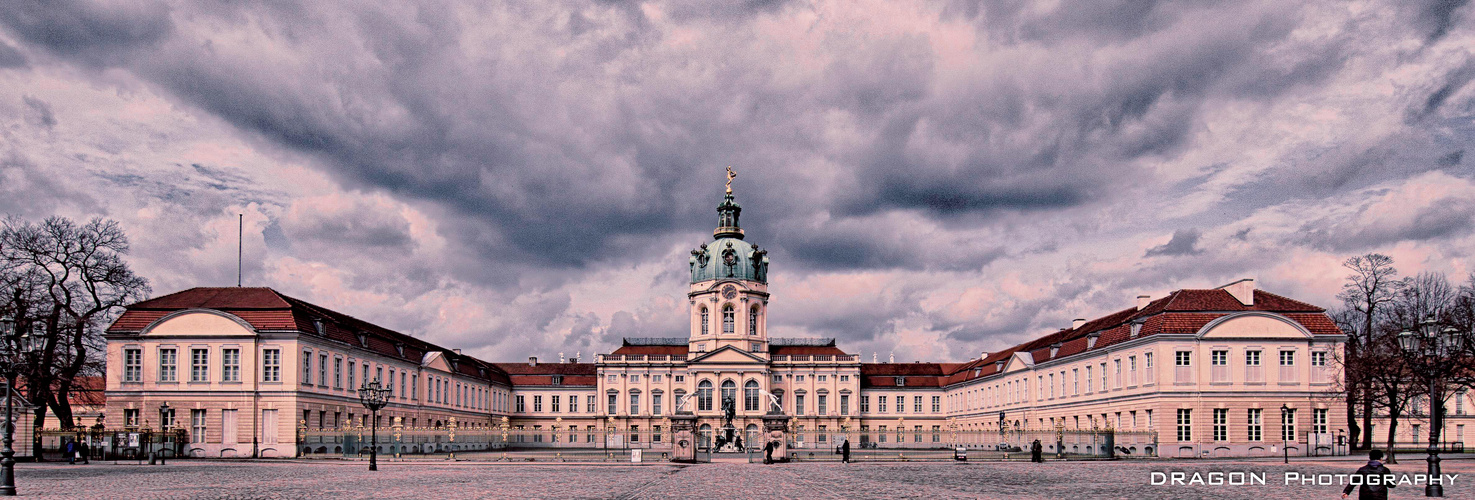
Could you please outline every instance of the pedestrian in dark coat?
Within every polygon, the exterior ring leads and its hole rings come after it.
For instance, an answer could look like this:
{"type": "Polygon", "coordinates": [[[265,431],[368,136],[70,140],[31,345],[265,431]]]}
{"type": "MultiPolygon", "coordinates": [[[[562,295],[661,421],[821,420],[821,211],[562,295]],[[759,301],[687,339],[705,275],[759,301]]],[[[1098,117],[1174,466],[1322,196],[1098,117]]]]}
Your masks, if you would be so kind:
{"type": "Polygon", "coordinates": [[[76,452],[76,441],[67,441],[64,449],[68,460],[69,465],[75,464],[76,452]]]}
{"type": "Polygon", "coordinates": [[[80,442],[78,445],[78,450],[84,464],[90,464],[90,460],[89,456],[90,448],[86,442],[80,442]]]}
{"type": "Polygon", "coordinates": [[[1043,448],[1039,440],[1034,440],[1031,446],[1031,458],[1032,462],[1041,463],[1043,462],[1042,455],[1043,448]]]}
{"type": "Polygon", "coordinates": [[[847,437],[843,442],[841,447],[842,457],[842,463],[850,463],[850,458],[851,446],[847,437]]]}
{"type": "Polygon", "coordinates": [[[773,452],[775,447],[774,442],[770,441],[765,444],[764,449],[764,464],[773,464],[773,452]]]}
{"type": "MultiPolygon", "coordinates": [[[[1370,450],[1369,455],[1370,461],[1356,471],[1355,475],[1362,476],[1363,480],[1359,490],[1359,500],[1386,500],[1388,496],[1388,489],[1396,486],[1393,484],[1383,484],[1382,478],[1378,477],[1378,484],[1369,484],[1369,476],[1381,476],[1393,474],[1390,470],[1381,463],[1384,453],[1380,450],[1370,450]]],[[[1342,498],[1348,498],[1355,485],[1349,484],[1344,489],[1342,498]]]]}

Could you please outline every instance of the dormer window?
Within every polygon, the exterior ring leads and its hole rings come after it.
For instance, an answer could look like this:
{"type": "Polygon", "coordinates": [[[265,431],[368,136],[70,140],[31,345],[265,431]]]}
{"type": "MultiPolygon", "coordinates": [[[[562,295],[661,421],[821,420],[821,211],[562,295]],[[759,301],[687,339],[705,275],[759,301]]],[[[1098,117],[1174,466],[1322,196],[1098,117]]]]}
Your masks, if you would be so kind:
{"type": "Polygon", "coordinates": [[[981,368],[975,368],[973,375],[974,377],[978,377],[981,376],[981,368]]]}
{"type": "Polygon", "coordinates": [[[1130,332],[1130,338],[1136,338],[1139,334],[1143,324],[1142,320],[1131,323],[1130,332]]]}
{"type": "Polygon", "coordinates": [[[1091,349],[1095,346],[1101,335],[1100,331],[1088,334],[1087,339],[1087,349],[1091,349]]]}
{"type": "Polygon", "coordinates": [[[551,384],[556,386],[563,384],[563,375],[553,375],[551,378],[551,384]]]}
{"type": "Polygon", "coordinates": [[[404,352],[405,346],[403,343],[397,343],[395,347],[396,347],[397,352],[400,356],[404,356],[404,352]]]}
{"type": "Polygon", "coordinates": [[[1062,345],[1062,344],[1057,342],[1050,346],[1050,357],[1052,358],[1056,357],[1057,354],[1062,345]]]}
{"type": "Polygon", "coordinates": [[[314,319],[314,328],[318,335],[322,336],[326,336],[326,329],[324,323],[322,319],[314,319]]]}
{"type": "Polygon", "coordinates": [[[899,377],[895,377],[895,382],[896,386],[901,387],[906,387],[906,377],[902,376],[897,376],[899,377]]]}
{"type": "Polygon", "coordinates": [[[362,347],[367,347],[368,343],[368,335],[364,332],[360,332],[358,335],[358,340],[362,347]]]}

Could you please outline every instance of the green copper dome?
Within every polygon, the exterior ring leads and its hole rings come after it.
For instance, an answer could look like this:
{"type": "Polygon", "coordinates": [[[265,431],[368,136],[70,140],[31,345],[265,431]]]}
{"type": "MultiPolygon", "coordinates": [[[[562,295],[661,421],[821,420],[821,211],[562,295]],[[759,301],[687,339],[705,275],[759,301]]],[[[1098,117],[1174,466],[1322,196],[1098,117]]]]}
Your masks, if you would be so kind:
{"type": "Polygon", "coordinates": [[[730,184],[723,201],[717,208],[719,215],[719,225],[714,232],[715,241],[702,245],[691,252],[689,263],[692,283],[721,279],[734,279],[755,281],[766,283],[768,261],[767,252],[754,245],[744,241],[744,235],[739,222],[741,207],[735,203],[730,184]]]}

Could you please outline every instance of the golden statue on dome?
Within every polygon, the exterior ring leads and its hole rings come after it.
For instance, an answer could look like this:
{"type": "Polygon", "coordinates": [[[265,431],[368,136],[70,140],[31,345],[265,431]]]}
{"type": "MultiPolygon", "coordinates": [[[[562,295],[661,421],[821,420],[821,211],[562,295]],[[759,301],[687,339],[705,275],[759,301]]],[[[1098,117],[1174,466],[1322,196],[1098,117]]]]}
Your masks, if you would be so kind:
{"type": "Polygon", "coordinates": [[[727,166],[726,171],[726,193],[730,195],[732,192],[731,184],[733,180],[737,175],[733,170],[731,166],[727,166]]]}

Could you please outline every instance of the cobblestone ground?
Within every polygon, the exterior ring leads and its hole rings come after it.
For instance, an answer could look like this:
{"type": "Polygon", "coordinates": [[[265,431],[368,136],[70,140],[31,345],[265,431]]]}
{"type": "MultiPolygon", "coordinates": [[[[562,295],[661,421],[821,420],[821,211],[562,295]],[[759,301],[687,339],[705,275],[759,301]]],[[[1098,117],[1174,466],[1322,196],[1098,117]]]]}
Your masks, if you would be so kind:
{"type": "MultiPolygon", "coordinates": [[[[1353,461],[1294,462],[1289,466],[1276,462],[1157,461],[1075,462],[866,463],[862,464],[807,463],[774,465],[723,463],[697,465],[505,464],[470,462],[419,462],[381,463],[379,472],[368,472],[363,461],[173,461],[164,466],[100,463],[72,466],[64,464],[17,464],[17,481],[21,495],[48,498],[516,498],[798,498],[808,499],[911,498],[941,499],[952,498],[1070,499],[1081,498],[1340,498],[1340,486],[1285,486],[1284,473],[1289,470],[1305,473],[1346,473],[1361,464],[1353,461]],[[1266,473],[1267,484],[1250,486],[1151,486],[1152,471],[1211,472],[1245,471],[1266,473]]],[[[1444,472],[1461,475],[1446,491],[1448,498],[1475,498],[1475,460],[1448,460],[1444,472]]],[[[1394,489],[1393,499],[1422,497],[1422,487],[1394,489]]],[[[1422,462],[1407,460],[1393,467],[1396,473],[1422,470],[1422,462]]]]}

